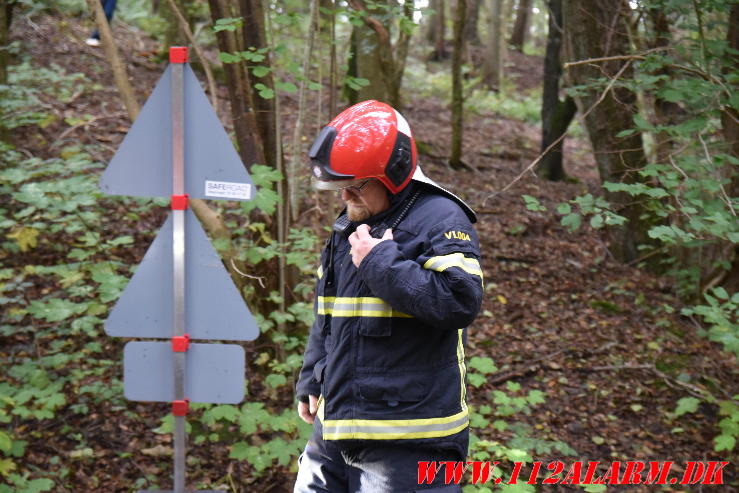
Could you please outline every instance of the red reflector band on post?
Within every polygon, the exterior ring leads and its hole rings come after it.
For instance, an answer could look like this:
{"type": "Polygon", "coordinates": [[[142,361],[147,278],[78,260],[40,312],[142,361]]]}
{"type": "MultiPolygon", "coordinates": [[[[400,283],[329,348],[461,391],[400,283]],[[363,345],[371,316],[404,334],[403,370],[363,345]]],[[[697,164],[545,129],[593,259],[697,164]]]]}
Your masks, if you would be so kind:
{"type": "Polygon", "coordinates": [[[190,338],[188,334],[184,334],[183,336],[176,336],[171,338],[172,348],[173,352],[185,352],[188,350],[190,343],[190,338]]]}
{"type": "Polygon", "coordinates": [[[172,402],[172,414],[175,416],[184,416],[188,413],[189,409],[189,400],[185,399],[186,400],[176,400],[172,402]]]}
{"type": "Polygon", "coordinates": [[[188,204],[189,198],[188,194],[182,195],[171,195],[171,210],[184,210],[188,208],[188,204]]]}
{"type": "Polygon", "coordinates": [[[170,47],[169,54],[170,63],[186,63],[188,59],[188,47],[170,47]]]}

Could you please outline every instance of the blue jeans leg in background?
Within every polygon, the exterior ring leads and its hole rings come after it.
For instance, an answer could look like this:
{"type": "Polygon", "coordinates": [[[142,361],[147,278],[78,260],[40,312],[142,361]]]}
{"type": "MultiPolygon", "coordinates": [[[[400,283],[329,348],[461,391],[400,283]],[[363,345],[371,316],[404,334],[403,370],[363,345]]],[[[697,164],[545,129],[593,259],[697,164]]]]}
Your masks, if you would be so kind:
{"type": "MultiPolygon", "coordinates": [[[[110,23],[113,17],[117,2],[117,0],[100,0],[107,20],[110,23]]],[[[90,37],[94,39],[100,39],[99,33],[96,28],[90,37]]]]}

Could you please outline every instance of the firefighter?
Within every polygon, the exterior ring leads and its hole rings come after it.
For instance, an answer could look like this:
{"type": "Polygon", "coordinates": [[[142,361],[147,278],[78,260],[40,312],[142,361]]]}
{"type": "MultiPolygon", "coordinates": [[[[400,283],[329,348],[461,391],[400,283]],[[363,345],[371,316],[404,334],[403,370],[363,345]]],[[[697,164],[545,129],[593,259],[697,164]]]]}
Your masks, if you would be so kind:
{"type": "Polygon", "coordinates": [[[417,149],[407,121],[388,104],[368,100],[346,109],[322,129],[309,151],[315,188],[339,192],[346,206],[336,221],[323,250],[317,274],[315,316],[296,389],[299,417],[313,425],[313,434],[300,458],[295,492],[368,492],[461,491],[458,486],[444,486],[444,473],[429,484],[418,479],[418,461],[465,461],[467,453],[469,416],[466,401],[466,370],[464,356],[466,329],[480,309],[484,286],[474,212],[460,199],[425,176],[417,164],[417,149]]]}

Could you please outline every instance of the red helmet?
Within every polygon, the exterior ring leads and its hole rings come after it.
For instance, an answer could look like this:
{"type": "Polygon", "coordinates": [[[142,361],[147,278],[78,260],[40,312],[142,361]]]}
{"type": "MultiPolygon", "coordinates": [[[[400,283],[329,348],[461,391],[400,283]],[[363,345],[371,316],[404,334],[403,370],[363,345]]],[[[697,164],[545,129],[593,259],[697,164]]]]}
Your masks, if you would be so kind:
{"type": "Polygon", "coordinates": [[[316,188],[323,190],[335,190],[358,183],[369,178],[377,178],[393,194],[400,192],[410,181],[416,168],[416,147],[408,124],[401,114],[387,104],[373,100],[369,100],[353,105],[339,114],[321,131],[309,151],[316,188]]]}

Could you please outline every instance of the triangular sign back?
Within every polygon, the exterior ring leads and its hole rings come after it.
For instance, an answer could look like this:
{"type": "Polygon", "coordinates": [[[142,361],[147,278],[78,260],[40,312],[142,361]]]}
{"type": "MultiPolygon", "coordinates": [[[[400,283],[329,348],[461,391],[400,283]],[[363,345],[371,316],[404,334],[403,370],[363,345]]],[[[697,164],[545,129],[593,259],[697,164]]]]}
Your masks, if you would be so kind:
{"type": "MultiPolygon", "coordinates": [[[[258,325],[237,290],[223,264],[191,210],[185,210],[185,248],[187,252],[185,271],[185,330],[192,339],[209,340],[254,340],[259,334],[258,325]]],[[[173,221],[170,215],[146,253],[141,263],[104,324],[105,331],[109,336],[144,338],[169,338],[173,336],[174,311],[173,290],[173,221]]]]}
{"type": "MultiPolygon", "coordinates": [[[[192,198],[236,200],[250,200],[256,192],[252,181],[188,63],[184,65],[184,128],[185,192],[192,198]]],[[[100,188],[105,194],[150,197],[168,197],[172,195],[172,144],[171,91],[172,68],[170,65],[164,73],[100,179],[100,188]]]]}

